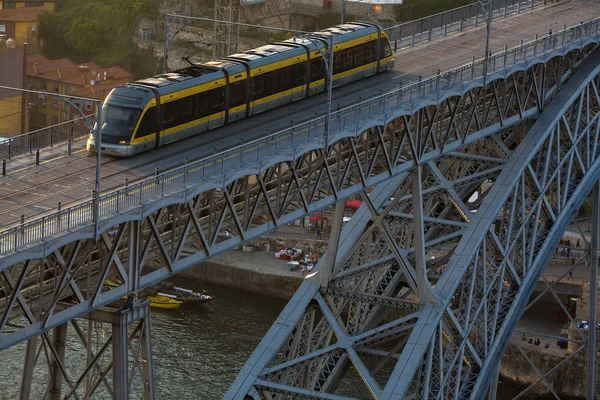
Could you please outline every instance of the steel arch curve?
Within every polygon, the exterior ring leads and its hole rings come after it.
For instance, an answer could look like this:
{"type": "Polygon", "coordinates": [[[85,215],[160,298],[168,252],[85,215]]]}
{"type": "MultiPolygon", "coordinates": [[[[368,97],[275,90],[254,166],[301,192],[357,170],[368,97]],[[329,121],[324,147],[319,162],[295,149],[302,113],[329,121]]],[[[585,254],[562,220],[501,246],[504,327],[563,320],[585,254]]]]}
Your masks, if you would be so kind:
{"type": "MultiPolygon", "coordinates": [[[[4,285],[5,293],[18,299],[12,306],[29,317],[29,326],[10,335],[0,335],[0,348],[13,344],[165,278],[231,248],[367,188],[409,171],[414,165],[432,162],[443,156],[450,157],[464,147],[476,144],[502,130],[535,116],[570,74],[571,69],[581,64],[594,48],[592,44],[559,58],[554,58],[545,65],[537,64],[528,70],[516,72],[501,83],[500,79],[490,82],[484,96],[481,87],[474,86],[462,96],[445,99],[439,104],[420,108],[410,115],[404,115],[387,124],[334,142],[326,151],[321,148],[300,155],[297,148],[281,151],[290,160],[273,166],[268,163],[251,163],[242,171],[224,171],[213,180],[164,196],[158,196],[152,202],[118,212],[107,206],[98,227],[102,235],[99,241],[93,240],[90,226],[56,235],[46,242],[2,257],[0,261],[0,271],[14,265],[13,272],[25,270],[28,280],[38,268],[56,270],[73,288],[76,300],[59,311],[50,304],[42,321],[34,318],[24,299],[18,298],[18,285],[4,285]],[[87,271],[82,266],[89,254],[80,251],[82,246],[92,248],[96,271],[119,274],[126,284],[108,291],[101,279],[94,281],[93,292],[77,292],[77,284],[66,260],[76,257],[77,273],[87,271]],[[139,257],[122,250],[131,235],[137,236],[145,249],[139,257]],[[123,235],[114,240],[108,236],[108,230],[123,231],[123,235]],[[157,270],[144,267],[155,261],[163,266],[157,270]],[[228,239],[220,237],[227,228],[235,235],[228,239]],[[173,238],[172,228],[175,224],[178,228],[173,238]],[[266,217],[257,223],[254,217],[266,217]]],[[[55,299],[57,294],[65,292],[65,287],[54,287],[49,297],[55,299]]]]}
{"type": "Polygon", "coordinates": [[[473,150],[477,155],[451,153],[413,170],[409,175],[397,176],[364,199],[366,204],[346,229],[328,283],[321,282],[318,273],[305,282],[241,372],[225,398],[235,398],[247,393],[256,399],[297,395],[310,398],[346,398],[351,395],[341,389],[346,370],[354,370],[362,379],[350,385],[363,388],[362,396],[380,399],[415,398],[482,398],[489,386],[489,379],[503,350],[503,342],[512,330],[511,324],[545,262],[543,255],[560,237],[564,228],[600,173],[598,77],[600,54],[594,54],[546,109],[529,134],[520,139],[505,138],[505,144],[517,141],[513,150],[501,145],[488,154],[482,149],[493,144],[493,139],[473,150]],[[415,249],[421,242],[428,250],[455,240],[456,244],[448,260],[432,263],[415,249]],[[471,214],[462,202],[488,177],[497,182],[471,214]],[[402,312],[399,316],[385,320],[382,313],[391,309],[402,312]],[[394,369],[381,377],[380,367],[391,361],[394,369]],[[493,223],[499,214],[507,219],[499,228],[493,223]],[[466,214],[455,221],[447,211],[451,206],[456,214],[466,214]],[[459,161],[462,156],[471,157],[471,162],[462,168],[459,161]],[[425,282],[419,282],[419,271],[425,267],[425,282]],[[436,209],[431,207],[432,200],[442,205],[436,209]],[[378,359],[378,364],[368,364],[369,359],[378,359]],[[437,269],[448,262],[442,274],[437,269]],[[510,199],[506,205],[496,198],[510,199]],[[518,174],[522,168],[528,179],[518,174]],[[445,190],[446,201],[439,196],[445,190]],[[498,262],[495,254],[503,254],[498,262]],[[398,198],[390,203],[389,196],[398,198]],[[560,126],[552,129],[554,121],[560,126]]]}
{"type": "MultiPolygon", "coordinates": [[[[459,323],[458,328],[463,332],[461,342],[470,342],[485,360],[470,396],[475,399],[483,397],[516,324],[541,274],[568,225],[600,176],[600,96],[599,91],[600,55],[595,54],[587,66],[588,75],[577,77],[579,86],[576,90],[559,94],[534,125],[528,135],[508,163],[513,165],[499,176],[490,194],[467,229],[447,268],[448,273],[436,288],[438,296],[446,300],[444,313],[452,313],[454,317],[448,319],[459,323]],[[496,311],[495,318],[484,317],[482,311],[485,306],[496,311]],[[482,272],[496,275],[497,279],[490,282],[478,275],[482,272]],[[491,324],[495,329],[481,333],[477,327],[491,324]],[[484,298],[478,298],[477,292],[484,293],[484,298]],[[501,224],[495,224],[499,215],[501,224]]],[[[436,391],[443,392],[442,385],[436,391]]]]}

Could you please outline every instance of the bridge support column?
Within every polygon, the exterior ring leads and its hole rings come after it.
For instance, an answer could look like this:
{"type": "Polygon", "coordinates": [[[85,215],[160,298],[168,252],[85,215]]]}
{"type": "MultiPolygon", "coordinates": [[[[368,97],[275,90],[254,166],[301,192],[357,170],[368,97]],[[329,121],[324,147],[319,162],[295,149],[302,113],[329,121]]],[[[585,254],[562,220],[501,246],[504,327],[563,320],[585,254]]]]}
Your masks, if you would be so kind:
{"type": "Polygon", "coordinates": [[[415,256],[415,266],[419,300],[420,304],[425,304],[430,302],[434,299],[428,288],[426,280],[426,266],[425,243],[424,233],[423,210],[422,179],[422,166],[420,165],[411,170],[412,198],[412,205],[414,218],[413,221],[414,236],[415,256]]]}
{"type": "Polygon", "coordinates": [[[25,357],[22,377],[21,380],[21,386],[19,400],[29,400],[31,395],[31,386],[33,378],[33,372],[35,365],[36,353],[38,345],[38,340],[39,336],[37,335],[28,340],[27,344],[25,357]]]}
{"type": "Polygon", "coordinates": [[[113,387],[115,400],[129,400],[129,377],[134,375],[129,371],[142,371],[144,382],[144,398],[148,400],[155,400],[150,336],[149,302],[141,302],[137,304],[126,304],[130,301],[128,297],[123,309],[108,313],[112,324],[113,370],[113,387]],[[135,326],[131,332],[127,329],[134,324],[135,326]],[[141,354],[136,349],[142,348],[141,354]]]}
{"type": "Polygon", "coordinates": [[[155,398],[153,375],[152,354],[150,331],[150,319],[145,317],[144,322],[142,341],[142,358],[144,385],[145,388],[144,393],[144,400],[154,400],[155,398]]]}
{"type": "Polygon", "coordinates": [[[345,204],[345,200],[341,200],[336,203],[334,214],[332,229],[329,240],[326,262],[320,275],[321,279],[321,286],[326,288],[328,283],[336,261],[339,246],[339,242],[344,214],[345,204]]]}
{"type": "Polygon", "coordinates": [[[52,344],[53,352],[50,367],[51,373],[49,395],[48,400],[61,400],[62,377],[63,378],[62,366],[64,366],[64,359],[66,347],[67,328],[69,324],[65,323],[65,324],[60,325],[52,330],[52,344]]]}
{"type": "Polygon", "coordinates": [[[588,308],[589,312],[588,345],[588,360],[587,383],[587,400],[595,400],[595,388],[596,370],[595,372],[597,350],[596,347],[596,322],[597,309],[598,255],[598,249],[600,238],[600,209],[600,182],[596,182],[593,192],[592,229],[592,234],[590,246],[591,248],[591,254],[589,300],[589,304],[588,308]]]}

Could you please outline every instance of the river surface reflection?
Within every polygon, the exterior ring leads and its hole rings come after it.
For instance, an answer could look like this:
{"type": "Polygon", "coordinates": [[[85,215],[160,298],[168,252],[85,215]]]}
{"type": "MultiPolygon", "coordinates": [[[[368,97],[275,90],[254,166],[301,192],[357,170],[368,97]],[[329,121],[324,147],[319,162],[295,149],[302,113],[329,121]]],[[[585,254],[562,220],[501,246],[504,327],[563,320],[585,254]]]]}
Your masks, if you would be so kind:
{"type": "Polygon", "coordinates": [[[256,295],[219,286],[201,285],[196,282],[175,282],[196,291],[204,287],[216,298],[213,302],[196,306],[189,304],[177,310],[154,311],[151,318],[154,361],[157,383],[157,394],[159,399],[221,399],[250,355],[286,304],[284,301],[256,295]]]}
{"type": "MultiPolygon", "coordinates": [[[[176,310],[162,310],[152,309],[151,317],[153,358],[158,399],[195,399],[206,400],[221,399],[244,364],[284,307],[287,302],[220,286],[204,285],[194,280],[174,279],[175,284],[194,290],[205,289],[216,298],[213,302],[201,305],[188,304],[176,310]]],[[[20,379],[25,347],[24,343],[0,353],[0,400],[18,399],[20,379]]],[[[33,399],[40,399],[45,389],[40,382],[45,379],[47,368],[38,366],[36,370],[38,379],[33,386],[33,399]]],[[[509,399],[519,393],[513,388],[504,385],[499,388],[499,399],[509,399]]],[[[67,350],[67,363],[78,363],[77,359],[70,358],[67,350]]],[[[353,392],[359,398],[363,398],[360,393],[353,392]]],[[[93,399],[103,399],[100,394],[93,399]]],[[[70,326],[69,335],[73,334],[70,326]]]]}

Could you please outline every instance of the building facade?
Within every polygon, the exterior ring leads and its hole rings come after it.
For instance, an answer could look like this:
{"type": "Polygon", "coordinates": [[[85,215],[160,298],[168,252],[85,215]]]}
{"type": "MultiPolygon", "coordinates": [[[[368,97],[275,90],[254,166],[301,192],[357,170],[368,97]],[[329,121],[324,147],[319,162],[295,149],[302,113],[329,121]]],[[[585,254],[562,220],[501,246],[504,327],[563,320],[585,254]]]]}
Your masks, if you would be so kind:
{"type": "Polygon", "coordinates": [[[42,7],[49,11],[54,11],[56,7],[56,0],[44,0],[42,1],[0,1],[0,9],[20,8],[27,7],[42,7]]]}
{"type": "MultiPolygon", "coordinates": [[[[64,96],[68,95],[103,100],[113,88],[133,80],[133,75],[120,67],[101,68],[93,62],[76,64],[65,58],[54,60],[49,60],[40,55],[33,55],[28,58],[27,75],[29,88],[33,90],[59,94],[64,96]]],[[[67,102],[52,96],[40,94],[30,94],[28,102],[31,106],[29,117],[30,126],[32,131],[80,117],[81,113],[67,102]]],[[[81,109],[84,114],[89,115],[97,112],[94,101],[72,100],[73,104],[81,109]]]]}
{"type": "MultiPolygon", "coordinates": [[[[23,92],[0,90],[0,137],[9,137],[21,134],[27,131],[27,110],[26,97],[23,92]]],[[[23,87],[25,56],[25,51],[22,47],[12,50],[0,51],[0,85],[21,88],[23,87]]]]}
{"type": "Polygon", "coordinates": [[[45,7],[25,7],[21,8],[10,8],[0,10],[0,38],[5,39],[14,38],[17,46],[22,47],[25,42],[33,46],[38,46],[39,14],[45,11],[45,7]]]}

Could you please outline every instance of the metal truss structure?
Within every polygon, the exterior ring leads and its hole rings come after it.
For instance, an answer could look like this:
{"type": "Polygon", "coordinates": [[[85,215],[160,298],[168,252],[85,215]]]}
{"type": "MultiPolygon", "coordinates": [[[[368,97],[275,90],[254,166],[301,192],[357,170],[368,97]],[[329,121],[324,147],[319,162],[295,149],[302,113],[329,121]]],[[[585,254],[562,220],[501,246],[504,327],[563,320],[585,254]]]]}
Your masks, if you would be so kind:
{"type": "Polygon", "coordinates": [[[138,393],[147,400],[155,399],[152,365],[152,353],[150,335],[149,301],[144,302],[125,302],[117,309],[106,308],[89,313],[84,321],[74,319],[28,341],[21,383],[20,399],[27,399],[31,397],[52,400],[67,399],[110,398],[125,400],[138,393]],[[32,389],[34,370],[38,375],[47,375],[47,384],[42,392],[32,389]],[[71,359],[86,360],[76,365],[67,365],[66,358],[67,353],[71,359]],[[43,371],[43,361],[47,361],[48,371],[43,371]],[[69,331],[76,342],[69,340],[69,331]]]}
{"type": "MultiPolygon", "coordinates": [[[[467,146],[461,150],[418,165],[406,173],[379,185],[370,195],[362,194],[365,203],[342,232],[333,256],[325,257],[317,272],[307,279],[262,341],[225,398],[284,399],[289,397],[335,399],[349,398],[400,399],[483,398],[487,395],[495,399],[495,385],[501,356],[548,260],[572,218],[600,177],[600,54],[595,54],[554,99],[529,129],[509,131],[467,146]],[[475,192],[480,196],[471,205],[467,202],[475,192]],[[482,190],[485,181],[492,186],[482,190]]],[[[595,361],[595,329],[582,344],[590,347],[590,361],[595,361]]],[[[596,192],[593,248],[598,248],[598,200],[596,192]]],[[[587,382],[593,397],[594,379],[587,382]]]]}
{"type": "Polygon", "coordinates": [[[237,48],[239,40],[239,25],[232,25],[232,23],[240,23],[240,0],[215,0],[214,5],[214,19],[217,21],[223,21],[223,23],[219,22],[214,22],[213,54],[213,58],[224,57],[237,52],[237,48]]]}
{"type": "MultiPolygon", "coordinates": [[[[4,256],[0,266],[0,350],[54,329],[105,306],[120,308],[115,303],[132,294],[134,298],[140,289],[288,223],[377,185],[340,240],[340,248],[329,254],[331,271],[308,281],[286,310],[234,387],[232,395],[293,392],[322,398],[336,398],[323,394],[344,386],[344,377],[353,367],[361,376],[365,391],[380,397],[379,376],[362,361],[366,355],[379,362],[376,370],[391,373],[386,381],[398,383],[389,392],[440,397],[455,394],[483,393],[486,389],[480,382],[494,373],[488,367],[500,355],[519,303],[536,269],[508,257],[521,248],[531,254],[530,242],[514,242],[524,235],[523,220],[507,220],[507,233],[495,232],[495,243],[486,243],[474,266],[500,251],[502,262],[496,266],[466,267],[459,264],[471,260],[462,246],[472,227],[495,220],[487,215],[489,192],[481,192],[476,204],[465,202],[487,180],[499,180],[529,135],[529,126],[555,96],[586,91],[572,86],[569,80],[578,66],[584,65],[578,75],[594,76],[588,65],[597,65],[596,43],[592,40],[576,42],[569,50],[556,50],[551,57],[530,61],[491,76],[486,87],[478,80],[436,96],[422,98],[406,107],[388,112],[383,120],[373,118],[356,126],[358,133],[334,137],[326,148],[316,141],[303,146],[302,152],[282,153],[264,163],[254,164],[233,174],[221,173],[221,179],[209,185],[198,185],[99,221],[44,241],[42,258],[36,244],[4,256]],[[490,317],[492,310],[498,330],[472,323],[490,317]],[[506,301],[493,309],[485,294],[506,301]],[[117,277],[123,284],[115,288],[106,284],[107,277],[117,277]],[[468,307],[455,301],[466,295],[468,307]],[[385,345],[399,339],[392,352],[385,345]],[[398,366],[391,370],[385,364],[392,361],[398,366]],[[435,251],[436,261],[425,258],[435,251]],[[438,269],[449,263],[442,275],[438,269]]],[[[533,229],[534,238],[553,229],[554,239],[571,205],[586,188],[581,178],[570,178],[579,164],[568,162],[568,172],[559,173],[558,197],[530,204],[514,203],[528,213],[527,221],[549,221],[547,216],[531,219],[531,206],[555,218],[554,224],[533,229]]],[[[577,128],[589,125],[596,104],[590,101],[576,111],[577,128]]],[[[593,171],[596,149],[578,150],[575,159],[589,162],[582,172],[593,171]]],[[[562,169],[564,156],[576,151],[559,135],[557,160],[562,169]]],[[[548,188],[550,175],[537,178],[536,200],[548,188]]],[[[157,184],[170,183],[165,176],[156,176],[157,184]]],[[[573,119],[566,108],[563,114],[569,123],[573,119]]],[[[579,143],[597,143],[594,136],[579,143]]],[[[59,214],[56,223],[68,223],[59,214]]],[[[596,87],[585,92],[592,98],[596,87]]]]}

